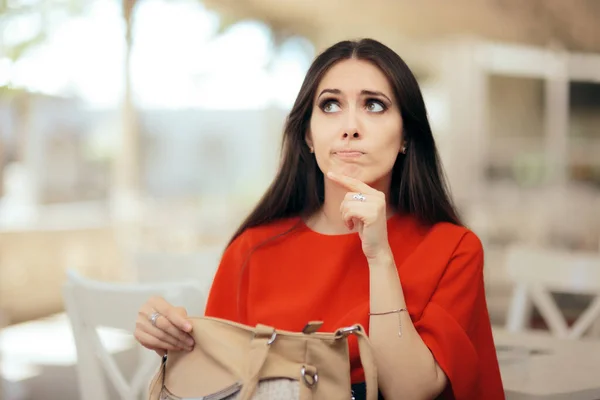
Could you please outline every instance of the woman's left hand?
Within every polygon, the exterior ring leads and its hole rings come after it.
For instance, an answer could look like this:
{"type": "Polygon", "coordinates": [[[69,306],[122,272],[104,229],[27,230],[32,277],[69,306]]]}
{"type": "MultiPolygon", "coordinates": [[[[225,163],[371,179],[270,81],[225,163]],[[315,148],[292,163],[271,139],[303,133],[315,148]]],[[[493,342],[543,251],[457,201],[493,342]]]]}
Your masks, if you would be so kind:
{"type": "Polygon", "coordinates": [[[387,210],[385,194],[356,179],[347,176],[329,172],[327,177],[341,186],[349,190],[340,206],[340,212],[345,223],[349,230],[358,232],[362,243],[362,249],[368,261],[381,257],[387,257],[391,252],[388,241],[387,226],[387,210]]]}

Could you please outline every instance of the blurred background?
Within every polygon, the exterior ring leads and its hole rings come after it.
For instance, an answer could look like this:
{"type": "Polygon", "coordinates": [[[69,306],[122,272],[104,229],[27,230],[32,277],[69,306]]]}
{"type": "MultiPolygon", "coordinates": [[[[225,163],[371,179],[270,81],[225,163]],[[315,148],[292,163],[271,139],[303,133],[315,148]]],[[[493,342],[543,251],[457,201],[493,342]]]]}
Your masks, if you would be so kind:
{"type": "MultiPolygon", "coordinates": [[[[63,287],[68,269],[100,282],[135,282],[140,258],[152,254],[167,256],[218,255],[239,223],[260,197],[277,170],[283,123],[310,63],[321,50],[341,39],[372,37],[390,46],[404,58],[419,80],[452,192],[467,225],[482,239],[486,253],[486,287],[493,325],[507,326],[510,309],[527,310],[524,325],[559,335],[587,310],[589,321],[599,319],[594,299],[600,288],[569,290],[548,285],[552,300],[566,323],[560,328],[518,294],[519,278],[510,268],[511,248],[529,248],[550,260],[567,259],[554,282],[600,283],[600,204],[600,0],[456,0],[452,2],[394,0],[365,1],[337,0],[0,0],[0,324],[6,327],[0,335],[1,383],[8,398],[77,398],[76,349],[64,311],[63,287]]],[[[546,275],[543,264],[530,266],[530,283],[546,275]]],[[[120,342],[112,351],[119,354],[132,343],[120,342]]],[[[208,283],[217,261],[206,266],[208,283]]]]}

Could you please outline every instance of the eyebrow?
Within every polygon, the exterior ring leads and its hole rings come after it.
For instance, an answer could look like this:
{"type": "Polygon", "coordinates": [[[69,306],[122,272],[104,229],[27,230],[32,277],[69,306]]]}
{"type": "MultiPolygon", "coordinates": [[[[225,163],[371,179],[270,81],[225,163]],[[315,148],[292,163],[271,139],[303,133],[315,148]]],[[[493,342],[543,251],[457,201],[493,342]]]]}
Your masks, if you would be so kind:
{"type": "MultiPolygon", "coordinates": [[[[385,98],[390,103],[392,103],[391,99],[383,93],[379,91],[369,90],[362,90],[360,95],[367,96],[380,96],[385,98]]],[[[322,90],[317,99],[320,98],[323,94],[328,93],[339,95],[342,93],[341,90],[337,89],[326,89],[322,90]]]]}

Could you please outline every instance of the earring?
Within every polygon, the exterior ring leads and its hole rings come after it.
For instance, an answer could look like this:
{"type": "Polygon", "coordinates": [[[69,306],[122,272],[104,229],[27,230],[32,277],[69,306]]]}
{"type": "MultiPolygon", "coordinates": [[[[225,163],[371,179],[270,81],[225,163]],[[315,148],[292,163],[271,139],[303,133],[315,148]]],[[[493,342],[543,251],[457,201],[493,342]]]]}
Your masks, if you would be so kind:
{"type": "Polygon", "coordinates": [[[313,147],[309,147],[309,149],[310,153],[314,153],[314,151],[313,147]]]}
{"type": "Polygon", "coordinates": [[[407,149],[405,145],[401,148],[403,149],[401,150],[403,154],[406,154],[407,149]]]}

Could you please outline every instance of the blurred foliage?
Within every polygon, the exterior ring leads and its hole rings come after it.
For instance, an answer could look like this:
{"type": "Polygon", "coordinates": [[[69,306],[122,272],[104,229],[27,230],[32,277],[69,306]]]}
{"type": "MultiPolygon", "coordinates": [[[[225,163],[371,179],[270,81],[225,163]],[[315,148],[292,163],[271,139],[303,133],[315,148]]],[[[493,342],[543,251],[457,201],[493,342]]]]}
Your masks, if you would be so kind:
{"type": "Polygon", "coordinates": [[[4,52],[5,56],[14,62],[20,59],[24,55],[31,49],[45,42],[47,38],[46,32],[40,31],[33,37],[19,43],[13,46],[7,46],[4,52]]]}
{"type": "MultiPolygon", "coordinates": [[[[65,13],[70,16],[75,16],[80,15],[85,12],[89,3],[79,0],[40,0],[34,3],[27,3],[15,1],[4,0],[0,0],[0,26],[6,26],[12,21],[19,18],[28,17],[37,17],[41,21],[37,32],[21,41],[14,43],[8,43],[0,37],[0,49],[2,54],[14,63],[23,58],[31,50],[46,42],[51,32],[51,13],[56,13],[60,12],[65,13]]],[[[1,90],[6,93],[6,86],[1,90]]]]}

